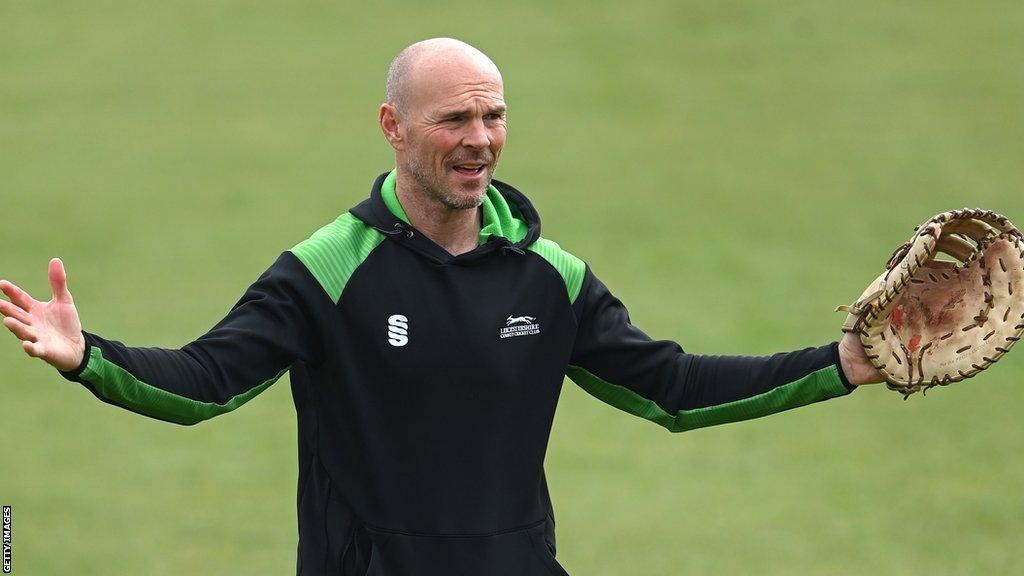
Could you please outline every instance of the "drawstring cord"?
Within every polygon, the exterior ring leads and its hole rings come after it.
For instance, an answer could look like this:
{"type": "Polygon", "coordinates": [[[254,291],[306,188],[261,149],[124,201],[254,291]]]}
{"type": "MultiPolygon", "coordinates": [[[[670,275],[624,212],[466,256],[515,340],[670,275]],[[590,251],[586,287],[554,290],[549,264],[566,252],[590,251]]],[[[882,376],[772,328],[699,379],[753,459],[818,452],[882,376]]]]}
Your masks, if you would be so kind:
{"type": "Polygon", "coordinates": [[[409,238],[413,237],[414,233],[411,229],[406,229],[404,225],[400,222],[394,223],[394,230],[389,230],[375,227],[373,228],[384,234],[390,236],[394,236],[404,234],[405,237],[409,238]]]}
{"type": "MultiPolygon", "coordinates": [[[[375,227],[373,228],[386,235],[394,237],[401,235],[407,238],[412,238],[414,235],[414,230],[407,228],[402,222],[396,222],[391,230],[375,227]]],[[[525,251],[513,244],[508,238],[502,237],[497,237],[500,244],[499,251],[503,256],[512,253],[520,255],[525,255],[525,251]]]]}
{"type": "Polygon", "coordinates": [[[502,244],[499,249],[502,255],[504,256],[511,252],[520,255],[524,255],[525,251],[518,247],[512,244],[511,241],[504,237],[499,237],[502,244]]]}

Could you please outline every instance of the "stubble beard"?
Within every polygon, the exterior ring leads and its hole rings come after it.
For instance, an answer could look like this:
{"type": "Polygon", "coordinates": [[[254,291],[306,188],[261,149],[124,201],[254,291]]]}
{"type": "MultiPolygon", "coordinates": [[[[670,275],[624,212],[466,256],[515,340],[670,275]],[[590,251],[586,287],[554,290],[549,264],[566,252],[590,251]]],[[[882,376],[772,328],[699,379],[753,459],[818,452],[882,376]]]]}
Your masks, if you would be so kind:
{"type": "Polygon", "coordinates": [[[450,209],[455,210],[462,210],[475,209],[482,205],[484,198],[493,178],[493,168],[490,164],[485,167],[487,171],[487,179],[478,193],[470,197],[461,196],[453,193],[449,190],[445,189],[443,185],[430,178],[428,174],[423,170],[417,159],[410,157],[407,167],[409,172],[420,187],[428,196],[450,209]]]}

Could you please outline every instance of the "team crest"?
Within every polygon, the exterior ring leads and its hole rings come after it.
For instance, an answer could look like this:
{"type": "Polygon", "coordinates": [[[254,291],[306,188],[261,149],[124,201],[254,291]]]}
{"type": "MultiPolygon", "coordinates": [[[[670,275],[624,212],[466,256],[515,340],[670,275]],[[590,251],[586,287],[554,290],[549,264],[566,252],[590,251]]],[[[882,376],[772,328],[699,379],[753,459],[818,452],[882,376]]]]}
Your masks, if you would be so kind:
{"type": "Polygon", "coordinates": [[[500,329],[499,336],[501,339],[538,334],[540,333],[540,326],[535,317],[526,315],[520,316],[514,316],[510,315],[506,320],[506,326],[500,329]]]}

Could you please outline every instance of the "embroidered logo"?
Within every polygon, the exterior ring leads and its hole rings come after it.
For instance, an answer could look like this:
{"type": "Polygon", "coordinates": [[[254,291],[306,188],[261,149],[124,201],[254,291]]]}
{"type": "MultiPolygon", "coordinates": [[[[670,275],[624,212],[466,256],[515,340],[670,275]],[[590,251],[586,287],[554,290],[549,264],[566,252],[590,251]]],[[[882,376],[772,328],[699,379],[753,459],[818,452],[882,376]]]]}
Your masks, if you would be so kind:
{"type": "Polygon", "coordinates": [[[390,316],[387,321],[388,325],[388,342],[393,346],[399,347],[404,346],[408,343],[408,319],[405,315],[396,314],[390,316]]]}
{"type": "Polygon", "coordinates": [[[502,339],[513,337],[540,334],[540,325],[537,321],[536,317],[528,316],[514,316],[510,315],[506,320],[506,326],[501,328],[498,336],[502,339]]]}
{"type": "Polygon", "coordinates": [[[536,318],[531,316],[521,316],[517,317],[509,316],[506,321],[506,326],[510,326],[517,323],[530,324],[535,322],[536,318]]]}

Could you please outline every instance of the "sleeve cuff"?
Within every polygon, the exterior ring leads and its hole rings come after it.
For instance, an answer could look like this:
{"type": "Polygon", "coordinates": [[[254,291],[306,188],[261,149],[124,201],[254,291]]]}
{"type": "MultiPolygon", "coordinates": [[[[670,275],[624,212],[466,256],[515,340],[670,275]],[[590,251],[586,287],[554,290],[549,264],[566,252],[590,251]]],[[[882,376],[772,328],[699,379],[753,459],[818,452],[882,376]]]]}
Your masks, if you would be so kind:
{"type": "Polygon", "coordinates": [[[839,342],[835,341],[830,345],[834,363],[841,382],[846,389],[851,392],[858,388],[858,386],[851,384],[848,379],[843,370],[838,350],[839,342]]]}
{"type": "Polygon", "coordinates": [[[87,366],[91,356],[91,351],[92,345],[90,341],[91,339],[85,331],[82,332],[85,343],[82,359],[77,367],[69,371],[64,371],[58,370],[59,374],[66,379],[73,382],[81,383],[80,376],[87,366]]]}

